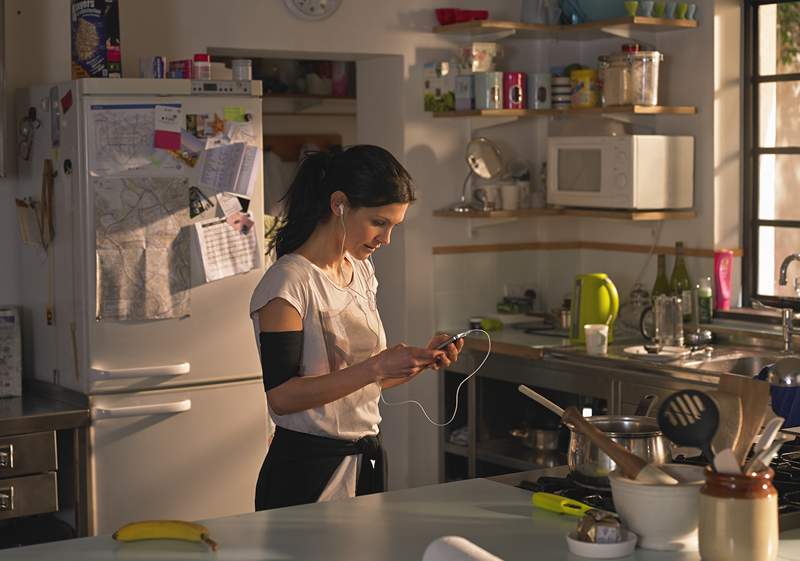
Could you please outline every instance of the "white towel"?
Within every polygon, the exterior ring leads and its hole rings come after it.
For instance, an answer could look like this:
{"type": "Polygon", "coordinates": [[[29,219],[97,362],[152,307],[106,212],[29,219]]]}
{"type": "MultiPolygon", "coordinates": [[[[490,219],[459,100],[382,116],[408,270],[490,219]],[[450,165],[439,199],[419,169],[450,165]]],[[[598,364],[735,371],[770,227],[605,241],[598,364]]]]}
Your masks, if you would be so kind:
{"type": "Polygon", "coordinates": [[[435,540],[429,544],[424,553],[422,561],[502,561],[502,559],[492,554],[478,546],[472,542],[460,536],[445,536],[435,540]]]}

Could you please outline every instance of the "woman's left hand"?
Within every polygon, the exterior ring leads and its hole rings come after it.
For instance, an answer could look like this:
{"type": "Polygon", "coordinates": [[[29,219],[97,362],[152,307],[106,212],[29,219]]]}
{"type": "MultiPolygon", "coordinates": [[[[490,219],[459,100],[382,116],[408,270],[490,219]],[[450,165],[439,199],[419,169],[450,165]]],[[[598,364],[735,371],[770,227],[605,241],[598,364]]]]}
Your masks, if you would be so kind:
{"type": "MultiPolygon", "coordinates": [[[[459,353],[463,347],[464,343],[463,339],[459,339],[454,343],[450,344],[442,350],[444,351],[446,356],[436,361],[432,367],[435,369],[440,369],[449,367],[450,365],[458,360],[459,353]]],[[[451,335],[444,333],[433,336],[426,347],[430,349],[435,349],[441,344],[449,339],[451,335]]]]}

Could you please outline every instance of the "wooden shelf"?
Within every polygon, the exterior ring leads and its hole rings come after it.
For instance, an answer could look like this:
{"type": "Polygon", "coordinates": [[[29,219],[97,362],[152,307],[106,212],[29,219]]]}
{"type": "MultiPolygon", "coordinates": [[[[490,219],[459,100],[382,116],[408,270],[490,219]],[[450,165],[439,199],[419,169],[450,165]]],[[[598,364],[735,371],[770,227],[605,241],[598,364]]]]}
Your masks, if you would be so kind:
{"type": "Polygon", "coordinates": [[[545,467],[552,467],[566,464],[566,455],[560,452],[542,452],[524,447],[515,439],[497,439],[477,443],[476,458],[479,460],[522,471],[545,467]]]}
{"type": "Polygon", "coordinates": [[[434,118],[456,118],[461,117],[510,118],[525,118],[555,116],[573,116],[615,114],[662,115],[692,115],[698,113],[695,106],[659,106],[625,105],[623,106],[614,106],[587,108],[573,108],[561,110],[557,109],[491,109],[432,112],[434,118]]]}
{"type": "MultiPolygon", "coordinates": [[[[442,246],[434,246],[431,252],[435,255],[474,253],[488,253],[518,251],[530,251],[591,250],[646,254],[650,253],[676,255],[675,247],[669,246],[657,246],[653,248],[649,245],[615,243],[594,241],[563,241],[537,242],[523,242],[442,246]]],[[[705,248],[685,248],[684,255],[694,257],[714,258],[715,249],[705,248]]],[[[732,248],[735,257],[740,257],[744,254],[742,248],[732,248]]],[[[466,338],[465,345],[475,341],[478,346],[483,339],[476,339],[466,338]]],[[[497,344],[493,343],[493,350],[497,344]]]]}
{"type": "Polygon", "coordinates": [[[696,218],[697,213],[693,209],[679,210],[633,211],[629,210],[562,208],[545,208],[543,209],[530,209],[487,211],[456,212],[448,209],[435,210],[433,214],[435,217],[450,218],[473,219],[528,218],[540,216],[565,216],[612,219],[635,221],[679,220],[696,218]]]}
{"type": "Polygon", "coordinates": [[[357,97],[351,96],[331,96],[297,93],[267,93],[262,96],[262,99],[293,99],[306,100],[339,101],[355,101],[357,97]]]}
{"type": "Polygon", "coordinates": [[[698,26],[698,22],[694,20],[658,18],[635,16],[571,25],[558,25],[532,24],[510,21],[488,20],[472,21],[434,27],[433,32],[439,34],[476,37],[491,35],[507,35],[507,38],[524,39],[554,39],[575,41],[606,38],[612,35],[625,35],[637,32],[653,33],[693,29],[698,26]]]}

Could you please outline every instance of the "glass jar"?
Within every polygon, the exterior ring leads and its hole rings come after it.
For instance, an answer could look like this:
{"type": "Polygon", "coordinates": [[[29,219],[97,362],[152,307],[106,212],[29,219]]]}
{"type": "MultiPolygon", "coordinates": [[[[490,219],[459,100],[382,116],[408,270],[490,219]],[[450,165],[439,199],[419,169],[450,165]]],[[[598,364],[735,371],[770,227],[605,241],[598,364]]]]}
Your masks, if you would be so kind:
{"type": "Polygon", "coordinates": [[[699,508],[699,549],[703,561],[773,561],[777,558],[779,541],[778,526],[778,494],[772,483],[774,473],[771,469],[752,475],[718,473],[706,468],[706,482],[700,493],[699,508]]]}
{"type": "Polygon", "coordinates": [[[631,71],[630,60],[628,54],[609,55],[603,78],[603,106],[630,105],[632,102],[631,71]]]}
{"type": "Polygon", "coordinates": [[[637,105],[654,106],[658,105],[658,92],[659,70],[660,63],[663,59],[663,55],[657,51],[640,51],[628,53],[630,67],[631,95],[631,103],[637,105]]]}

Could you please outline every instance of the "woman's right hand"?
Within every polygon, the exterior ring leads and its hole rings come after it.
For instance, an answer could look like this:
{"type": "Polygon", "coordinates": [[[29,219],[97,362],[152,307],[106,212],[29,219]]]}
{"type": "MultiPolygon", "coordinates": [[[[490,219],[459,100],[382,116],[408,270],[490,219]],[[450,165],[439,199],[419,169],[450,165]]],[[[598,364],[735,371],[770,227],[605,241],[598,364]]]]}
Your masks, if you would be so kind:
{"type": "Polygon", "coordinates": [[[411,378],[433,365],[439,359],[446,356],[445,351],[415,347],[410,347],[402,343],[384,350],[372,357],[375,375],[375,381],[379,381],[384,378],[411,378]]]}

